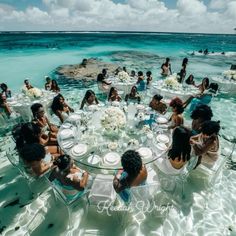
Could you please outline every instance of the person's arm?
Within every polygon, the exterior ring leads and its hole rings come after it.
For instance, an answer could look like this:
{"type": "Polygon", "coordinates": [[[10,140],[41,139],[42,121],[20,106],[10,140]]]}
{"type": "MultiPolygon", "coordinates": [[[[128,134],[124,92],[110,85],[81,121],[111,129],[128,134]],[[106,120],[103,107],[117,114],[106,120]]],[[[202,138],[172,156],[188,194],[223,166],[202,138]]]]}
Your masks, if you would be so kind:
{"type": "Polygon", "coordinates": [[[171,65],[172,64],[169,64],[169,68],[170,74],[172,74],[171,65]]]}
{"type": "Polygon", "coordinates": [[[96,96],[95,99],[96,104],[99,104],[99,102],[96,96]]]}
{"type": "Polygon", "coordinates": [[[175,118],[174,119],[174,124],[169,126],[168,125],[168,129],[172,129],[181,125],[182,125],[183,121],[183,118],[178,116],[175,118]]]}
{"type": "Polygon", "coordinates": [[[64,122],[63,115],[62,117],[62,112],[59,110],[58,109],[55,113],[59,118],[62,123],[64,122]]]}
{"type": "Polygon", "coordinates": [[[207,152],[210,148],[214,146],[216,141],[216,137],[214,135],[210,137],[210,139],[209,137],[205,143],[201,144],[194,142],[192,142],[192,145],[196,155],[199,156],[200,156],[207,152]]]}
{"type": "Polygon", "coordinates": [[[66,105],[68,108],[70,112],[74,112],[74,109],[70,107],[70,106],[66,104],[66,105]]]}
{"type": "Polygon", "coordinates": [[[111,85],[111,82],[106,82],[108,81],[104,80],[101,82],[107,85],[111,85]]]}

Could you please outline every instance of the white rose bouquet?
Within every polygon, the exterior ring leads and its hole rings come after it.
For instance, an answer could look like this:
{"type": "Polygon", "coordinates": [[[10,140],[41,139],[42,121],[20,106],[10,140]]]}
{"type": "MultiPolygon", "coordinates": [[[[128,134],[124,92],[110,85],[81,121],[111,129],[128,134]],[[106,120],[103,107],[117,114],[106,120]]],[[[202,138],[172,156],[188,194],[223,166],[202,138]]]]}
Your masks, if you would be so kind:
{"type": "Polygon", "coordinates": [[[32,88],[28,90],[25,90],[26,95],[33,98],[37,98],[42,96],[42,91],[40,89],[36,88],[32,88]]]}
{"type": "Polygon", "coordinates": [[[168,77],[164,80],[164,85],[169,87],[172,88],[176,88],[180,87],[180,85],[178,81],[177,82],[177,77],[176,75],[172,75],[168,77]]]}
{"type": "Polygon", "coordinates": [[[104,112],[101,117],[101,123],[103,127],[104,127],[106,131],[117,131],[122,128],[125,127],[126,123],[126,118],[124,113],[120,108],[116,107],[108,107],[104,112]]]}
{"type": "Polygon", "coordinates": [[[236,70],[227,70],[229,71],[225,71],[223,72],[223,76],[227,79],[231,79],[236,80],[236,70]]]}
{"type": "Polygon", "coordinates": [[[123,71],[122,71],[118,73],[118,76],[119,80],[124,81],[126,81],[130,79],[130,77],[127,72],[123,71]]]}

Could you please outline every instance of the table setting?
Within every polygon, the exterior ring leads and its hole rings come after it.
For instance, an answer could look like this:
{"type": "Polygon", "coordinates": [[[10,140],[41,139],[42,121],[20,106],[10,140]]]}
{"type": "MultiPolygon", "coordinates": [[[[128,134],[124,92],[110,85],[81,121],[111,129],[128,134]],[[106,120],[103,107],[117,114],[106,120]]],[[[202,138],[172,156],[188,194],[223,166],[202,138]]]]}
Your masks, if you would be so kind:
{"type": "Polygon", "coordinates": [[[80,163],[94,168],[111,170],[115,170],[121,168],[121,157],[124,152],[131,149],[138,151],[142,159],[144,164],[154,161],[157,158],[163,155],[168,149],[171,143],[171,134],[169,130],[159,124],[158,121],[169,121],[165,117],[154,115],[150,109],[140,104],[131,104],[128,106],[125,105],[118,107],[108,105],[102,106],[101,109],[94,111],[79,111],[79,113],[74,113],[61,125],[58,135],[58,142],[62,150],[76,161],[80,163]]]}
{"type": "Polygon", "coordinates": [[[34,103],[38,103],[42,104],[45,110],[45,112],[49,110],[47,109],[51,106],[53,99],[56,95],[54,92],[47,91],[43,89],[40,97],[36,97],[28,96],[27,94],[21,93],[16,94],[10,98],[7,99],[7,102],[11,108],[14,112],[20,114],[22,118],[25,122],[31,121],[32,120],[32,116],[31,107],[34,103]]]}

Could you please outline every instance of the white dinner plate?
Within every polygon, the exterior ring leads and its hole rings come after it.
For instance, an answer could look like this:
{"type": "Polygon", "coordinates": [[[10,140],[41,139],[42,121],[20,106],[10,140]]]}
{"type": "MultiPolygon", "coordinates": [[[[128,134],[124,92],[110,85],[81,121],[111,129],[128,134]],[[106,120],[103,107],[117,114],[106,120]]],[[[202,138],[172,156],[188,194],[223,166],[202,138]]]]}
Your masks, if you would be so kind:
{"type": "Polygon", "coordinates": [[[166,151],[167,150],[167,146],[163,143],[158,143],[156,146],[159,150],[164,151],[166,151]]]}
{"type": "Polygon", "coordinates": [[[143,159],[148,159],[152,157],[152,152],[150,148],[144,147],[142,147],[138,149],[138,151],[140,155],[142,158],[143,159]]]}
{"type": "Polygon", "coordinates": [[[67,139],[71,137],[73,137],[73,131],[70,129],[62,129],[64,130],[60,131],[60,135],[61,139],[67,139]]]}
{"type": "Polygon", "coordinates": [[[105,164],[110,165],[115,165],[119,163],[121,158],[120,159],[120,155],[118,153],[114,152],[110,152],[106,154],[103,159],[105,164]]]}
{"type": "Polygon", "coordinates": [[[158,117],[157,119],[157,123],[162,124],[164,124],[168,122],[167,118],[163,117],[158,117]]]}
{"type": "Polygon", "coordinates": [[[80,156],[84,155],[87,151],[88,147],[86,144],[78,144],[72,148],[71,153],[72,155],[76,156],[80,156]]]}
{"type": "Polygon", "coordinates": [[[167,135],[163,134],[159,134],[159,136],[158,134],[156,138],[158,142],[163,143],[169,143],[169,137],[167,135]]]}

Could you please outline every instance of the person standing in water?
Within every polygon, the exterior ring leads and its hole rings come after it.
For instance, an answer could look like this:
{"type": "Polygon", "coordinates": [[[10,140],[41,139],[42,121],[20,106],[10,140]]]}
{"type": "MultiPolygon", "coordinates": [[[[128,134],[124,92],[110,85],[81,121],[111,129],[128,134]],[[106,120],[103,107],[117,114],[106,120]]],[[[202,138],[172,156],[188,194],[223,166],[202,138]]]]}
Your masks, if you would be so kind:
{"type": "Polygon", "coordinates": [[[162,70],[161,75],[165,76],[169,76],[167,75],[172,74],[170,60],[170,58],[166,58],[165,64],[164,62],[161,67],[162,70]]]}

